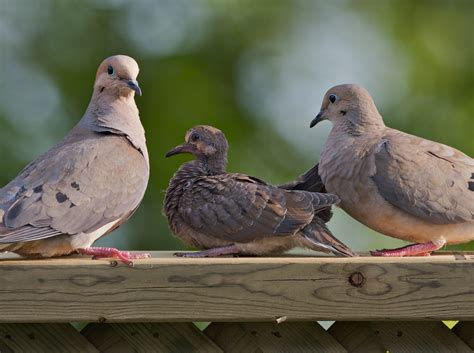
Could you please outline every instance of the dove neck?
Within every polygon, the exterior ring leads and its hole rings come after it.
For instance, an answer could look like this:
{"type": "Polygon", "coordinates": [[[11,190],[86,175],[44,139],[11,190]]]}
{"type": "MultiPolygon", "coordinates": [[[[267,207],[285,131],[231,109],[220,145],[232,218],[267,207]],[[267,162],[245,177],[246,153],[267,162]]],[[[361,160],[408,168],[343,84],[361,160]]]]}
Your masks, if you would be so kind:
{"type": "Polygon", "coordinates": [[[345,118],[334,122],[334,126],[333,128],[334,132],[342,133],[347,134],[353,136],[358,136],[365,135],[369,133],[372,134],[384,131],[386,128],[382,118],[377,111],[373,112],[358,112],[355,114],[348,113],[345,118]]]}
{"type": "Polygon", "coordinates": [[[209,158],[204,156],[200,156],[195,160],[185,163],[181,168],[186,174],[196,176],[206,176],[224,174],[226,173],[227,159],[225,158],[209,158]]]}
{"type": "Polygon", "coordinates": [[[83,117],[78,125],[82,128],[101,133],[110,133],[127,136],[127,138],[134,147],[141,151],[145,158],[148,160],[148,155],[146,147],[146,142],[144,129],[140,121],[138,109],[135,103],[134,95],[121,96],[101,95],[95,92],[83,117]]]}
{"type": "Polygon", "coordinates": [[[89,117],[90,123],[105,127],[109,126],[117,130],[126,130],[128,126],[136,125],[137,121],[139,124],[139,113],[132,93],[127,95],[112,95],[94,91],[92,98],[85,115],[89,117]]]}
{"type": "Polygon", "coordinates": [[[204,156],[197,159],[197,161],[200,165],[206,175],[217,175],[226,173],[227,159],[225,156],[220,156],[214,155],[210,157],[204,156]]]}

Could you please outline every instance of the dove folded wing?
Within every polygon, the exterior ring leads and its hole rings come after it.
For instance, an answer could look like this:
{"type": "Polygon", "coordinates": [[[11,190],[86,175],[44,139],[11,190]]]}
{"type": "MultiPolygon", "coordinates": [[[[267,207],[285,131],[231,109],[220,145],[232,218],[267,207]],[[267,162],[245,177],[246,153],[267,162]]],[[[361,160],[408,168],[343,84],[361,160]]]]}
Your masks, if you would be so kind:
{"type": "Polygon", "coordinates": [[[474,191],[469,189],[469,183],[474,175],[474,160],[461,152],[451,147],[394,130],[388,129],[387,133],[376,147],[374,158],[376,172],[372,177],[381,195],[393,205],[419,218],[438,224],[450,224],[474,221],[474,191]]]}
{"type": "Polygon", "coordinates": [[[268,236],[290,236],[311,222],[316,209],[327,207],[335,202],[336,198],[332,195],[320,197],[314,194],[300,191],[288,191],[274,187],[254,178],[239,174],[227,174],[197,178],[187,192],[185,192],[180,200],[179,208],[182,219],[194,230],[222,239],[238,242],[248,242],[268,236]]]}
{"type": "Polygon", "coordinates": [[[0,206],[4,210],[3,223],[0,227],[0,243],[6,243],[37,240],[64,234],[90,233],[113,221],[120,220],[131,215],[142,199],[148,176],[148,167],[140,152],[134,148],[129,148],[130,144],[126,137],[109,134],[92,133],[88,138],[68,137],[29,165],[11,182],[0,191],[0,200],[5,201],[5,195],[13,195],[12,190],[18,190],[12,199],[0,206]]]}

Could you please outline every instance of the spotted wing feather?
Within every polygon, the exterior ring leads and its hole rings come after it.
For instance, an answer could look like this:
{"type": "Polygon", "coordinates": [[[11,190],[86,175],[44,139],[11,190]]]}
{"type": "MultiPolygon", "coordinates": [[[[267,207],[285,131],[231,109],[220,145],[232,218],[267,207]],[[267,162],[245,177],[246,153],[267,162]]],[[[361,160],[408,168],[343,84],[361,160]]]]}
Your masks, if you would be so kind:
{"type": "Polygon", "coordinates": [[[0,207],[4,212],[3,221],[0,225],[0,243],[38,240],[62,234],[90,233],[109,223],[129,216],[142,199],[148,181],[148,167],[146,161],[137,149],[133,148],[125,137],[109,134],[101,134],[93,133],[87,138],[75,136],[66,139],[29,165],[11,182],[0,191],[0,207]]]}

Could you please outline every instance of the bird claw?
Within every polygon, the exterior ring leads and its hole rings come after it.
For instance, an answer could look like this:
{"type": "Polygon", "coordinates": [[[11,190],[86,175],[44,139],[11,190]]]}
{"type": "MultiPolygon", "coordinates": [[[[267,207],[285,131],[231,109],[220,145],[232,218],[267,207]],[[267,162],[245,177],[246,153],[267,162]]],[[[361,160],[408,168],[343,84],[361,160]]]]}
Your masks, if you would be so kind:
{"type": "Polygon", "coordinates": [[[385,249],[370,251],[371,256],[395,257],[416,256],[430,256],[432,252],[441,248],[445,243],[438,243],[428,242],[426,243],[412,244],[402,247],[394,249],[385,249]]]}
{"type": "Polygon", "coordinates": [[[140,259],[144,259],[152,257],[149,253],[138,253],[134,254],[127,251],[121,251],[117,249],[113,248],[99,247],[89,247],[91,248],[77,249],[76,252],[82,255],[92,255],[93,260],[104,258],[112,258],[116,259],[125,264],[133,268],[134,263],[130,260],[140,259]]]}

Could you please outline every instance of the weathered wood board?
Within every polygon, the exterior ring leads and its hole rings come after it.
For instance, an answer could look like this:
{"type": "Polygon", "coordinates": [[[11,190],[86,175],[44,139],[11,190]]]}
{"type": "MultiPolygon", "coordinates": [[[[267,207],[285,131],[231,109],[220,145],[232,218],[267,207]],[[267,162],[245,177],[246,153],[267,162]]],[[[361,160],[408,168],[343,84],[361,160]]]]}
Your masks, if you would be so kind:
{"type": "Polygon", "coordinates": [[[266,258],[233,258],[189,259],[172,257],[171,253],[156,252],[151,259],[137,260],[133,268],[108,260],[93,260],[78,257],[40,260],[0,259],[0,322],[7,323],[31,322],[132,322],[251,321],[362,320],[474,320],[474,257],[473,253],[443,254],[426,257],[404,258],[380,258],[368,257],[348,258],[293,256],[266,258]]]}

